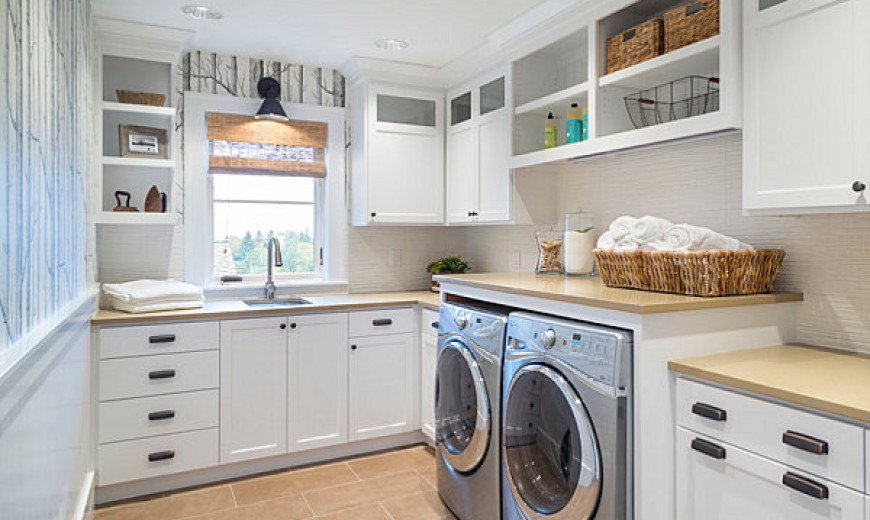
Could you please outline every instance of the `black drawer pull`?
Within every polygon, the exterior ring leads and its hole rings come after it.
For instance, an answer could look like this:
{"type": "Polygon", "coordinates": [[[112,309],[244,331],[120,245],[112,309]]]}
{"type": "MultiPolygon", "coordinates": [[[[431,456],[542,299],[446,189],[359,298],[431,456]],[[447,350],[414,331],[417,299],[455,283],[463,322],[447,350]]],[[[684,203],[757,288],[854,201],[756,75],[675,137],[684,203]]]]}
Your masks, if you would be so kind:
{"type": "Polygon", "coordinates": [[[153,371],[149,373],[149,379],[153,380],[160,379],[166,379],[175,377],[176,373],[175,369],[169,369],[167,370],[163,370],[153,371]]]}
{"type": "Polygon", "coordinates": [[[171,343],[176,341],[176,336],[173,334],[168,334],[166,335],[157,335],[149,337],[149,344],[171,343]]]}
{"type": "Polygon", "coordinates": [[[697,402],[692,405],[692,413],[711,420],[719,422],[723,422],[727,420],[727,414],[725,410],[703,403],[697,402]]]}
{"type": "Polygon", "coordinates": [[[174,450],[168,450],[166,451],[156,452],[148,454],[148,461],[153,462],[162,460],[166,460],[174,458],[175,454],[174,450]]]}
{"type": "Polygon", "coordinates": [[[789,430],[782,434],[782,442],[787,445],[811,453],[821,455],[827,455],[829,451],[829,446],[826,441],[793,431],[789,430]]]}
{"type": "Polygon", "coordinates": [[[439,323],[438,321],[434,321],[431,323],[431,327],[435,329],[438,329],[439,327],[439,323]]]}
{"type": "Polygon", "coordinates": [[[392,319],[386,318],[384,319],[377,319],[372,322],[373,326],[387,326],[392,325],[393,322],[392,319]]]}
{"type": "Polygon", "coordinates": [[[725,448],[713,443],[700,438],[695,438],[691,443],[691,447],[692,449],[710,457],[721,460],[726,458],[726,452],[725,448]]]}
{"type": "Polygon", "coordinates": [[[170,419],[175,417],[175,410],[163,410],[165,411],[152,412],[148,414],[149,421],[156,421],[170,419]]]}
{"type": "Polygon", "coordinates": [[[791,472],[786,472],[782,478],[782,483],[786,486],[799,492],[820,500],[824,500],[829,498],[829,492],[828,487],[815,481],[791,472]]]}

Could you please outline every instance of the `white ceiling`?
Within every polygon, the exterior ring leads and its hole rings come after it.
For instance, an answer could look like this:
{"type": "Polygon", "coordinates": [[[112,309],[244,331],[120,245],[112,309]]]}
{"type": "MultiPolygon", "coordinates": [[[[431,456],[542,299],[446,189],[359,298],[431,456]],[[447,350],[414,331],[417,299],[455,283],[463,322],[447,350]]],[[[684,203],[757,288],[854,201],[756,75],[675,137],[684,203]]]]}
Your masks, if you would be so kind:
{"type": "Polygon", "coordinates": [[[229,54],[269,58],[337,68],[354,55],[441,67],[484,42],[488,35],[546,0],[202,0],[203,4],[218,9],[225,17],[218,21],[195,21],[181,12],[181,5],[200,3],[196,0],[92,0],[95,15],[194,30],[191,48],[229,54]],[[403,51],[387,51],[376,48],[373,41],[380,38],[395,38],[407,41],[411,45],[403,51]]]}

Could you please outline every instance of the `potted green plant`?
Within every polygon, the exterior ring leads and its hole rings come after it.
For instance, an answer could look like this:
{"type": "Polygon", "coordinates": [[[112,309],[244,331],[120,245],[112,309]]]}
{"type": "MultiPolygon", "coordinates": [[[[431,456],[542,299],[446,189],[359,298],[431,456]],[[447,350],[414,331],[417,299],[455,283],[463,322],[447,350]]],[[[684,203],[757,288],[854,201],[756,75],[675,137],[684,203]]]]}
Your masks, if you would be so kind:
{"type": "MultiPolygon", "coordinates": [[[[460,274],[465,273],[471,270],[471,266],[458,256],[447,256],[432,262],[426,268],[428,272],[434,275],[443,274],[460,274]]],[[[431,289],[434,292],[440,292],[440,283],[433,279],[431,289]]]]}

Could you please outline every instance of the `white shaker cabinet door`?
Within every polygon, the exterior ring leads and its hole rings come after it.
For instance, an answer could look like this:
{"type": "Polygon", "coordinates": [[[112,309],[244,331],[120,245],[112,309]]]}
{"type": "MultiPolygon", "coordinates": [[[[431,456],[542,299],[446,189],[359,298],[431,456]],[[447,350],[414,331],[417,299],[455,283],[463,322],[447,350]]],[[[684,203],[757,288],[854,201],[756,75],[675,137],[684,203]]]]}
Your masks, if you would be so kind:
{"type": "Polygon", "coordinates": [[[676,460],[677,520],[733,520],[738,519],[789,520],[848,520],[862,518],[864,514],[864,496],[860,493],[721,442],[677,427],[676,460]]]}
{"type": "Polygon", "coordinates": [[[414,427],[416,401],[420,400],[419,393],[415,387],[419,365],[413,352],[416,343],[413,334],[396,334],[396,335],[355,338],[350,339],[349,417],[351,441],[366,439],[411,431],[414,427]]]}
{"type": "Polygon", "coordinates": [[[447,214],[447,222],[452,224],[473,222],[477,202],[477,175],[474,167],[476,158],[475,143],[475,126],[469,121],[448,129],[447,141],[447,165],[446,176],[447,196],[446,200],[447,214]]]}
{"type": "Polygon", "coordinates": [[[230,320],[221,322],[220,370],[221,374],[220,399],[220,460],[222,464],[281,454],[286,452],[287,398],[287,318],[270,318],[230,320]]]}
{"type": "Polygon", "coordinates": [[[289,329],[288,373],[288,451],[297,451],[334,445],[348,442],[348,394],[347,390],[348,374],[348,315],[344,313],[303,316],[292,316],[288,319],[289,329]]]}
{"type": "Polygon", "coordinates": [[[509,166],[510,149],[509,151],[509,125],[507,109],[503,108],[483,116],[477,124],[478,140],[478,205],[476,211],[477,222],[508,222],[511,218],[511,174],[509,166]]]}
{"type": "Polygon", "coordinates": [[[779,3],[762,0],[745,0],[744,47],[745,79],[744,176],[744,209],[778,213],[799,213],[811,211],[855,211],[869,209],[864,186],[870,183],[870,103],[866,92],[870,81],[870,38],[866,35],[870,21],[870,6],[866,0],[789,0],[779,3]]]}
{"type": "Polygon", "coordinates": [[[421,338],[421,413],[422,431],[430,442],[434,442],[435,436],[434,401],[435,389],[435,377],[438,337],[430,334],[423,333],[421,338]]]}

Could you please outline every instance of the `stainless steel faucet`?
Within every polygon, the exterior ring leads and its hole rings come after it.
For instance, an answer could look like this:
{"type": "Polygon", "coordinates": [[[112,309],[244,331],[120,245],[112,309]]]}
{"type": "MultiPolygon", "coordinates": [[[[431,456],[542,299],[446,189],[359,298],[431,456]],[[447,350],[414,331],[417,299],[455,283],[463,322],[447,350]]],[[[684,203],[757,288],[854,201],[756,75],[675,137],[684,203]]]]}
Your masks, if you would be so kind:
{"type": "Polygon", "coordinates": [[[265,298],[272,301],[275,297],[276,289],[273,279],[273,265],[280,268],[283,264],[280,244],[277,238],[272,237],[267,242],[267,277],[265,285],[265,298]]]}

